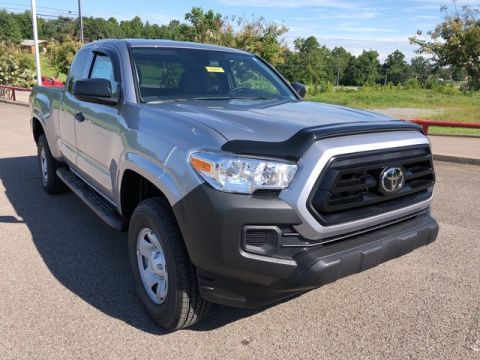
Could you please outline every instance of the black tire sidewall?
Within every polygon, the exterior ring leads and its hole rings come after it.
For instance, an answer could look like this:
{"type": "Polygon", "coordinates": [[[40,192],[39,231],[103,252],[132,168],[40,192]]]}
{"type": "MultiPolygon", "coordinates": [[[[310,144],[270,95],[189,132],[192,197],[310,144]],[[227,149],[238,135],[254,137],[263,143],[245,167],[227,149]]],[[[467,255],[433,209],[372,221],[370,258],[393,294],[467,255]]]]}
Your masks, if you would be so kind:
{"type": "Polygon", "coordinates": [[[67,189],[66,185],[59,179],[56,172],[58,168],[65,165],[56,160],[53,156],[48,145],[47,139],[43,133],[39,138],[37,142],[37,161],[41,179],[40,179],[42,186],[48,194],[59,194],[65,192],[67,189]],[[41,166],[41,152],[43,148],[45,151],[45,156],[47,163],[48,180],[45,184],[43,177],[41,166]]]}
{"type": "Polygon", "coordinates": [[[44,135],[41,135],[38,140],[37,155],[38,166],[41,178],[41,182],[43,187],[48,191],[53,191],[53,186],[54,176],[56,176],[56,169],[53,157],[51,154],[47,141],[44,135]],[[49,181],[45,182],[43,177],[41,163],[41,152],[43,148],[45,152],[45,156],[47,164],[48,180],[49,181]]]}
{"type": "Polygon", "coordinates": [[[162,221],[151,206],[140,205],[132,216],[129,229],[128,245],[129,249],[129,256],[135,282],[137,293],[147,310],[155,321],[161,326],[165,328],[175,327],[178,320],[180,309],[181,305],[179,301],[181,287],[179,290],[177,267],[185,265],[176,263],[171,244],[168,237],[173,234],[168,234],[162,221]],[[150,228],[157,237],[162,246],[165,256],[168,274],[168,290],[167,297],[162,304],[157,304],[150,299],[143,285],[137,262],[137,241],[138,233],[145,227],[150,228]]]}

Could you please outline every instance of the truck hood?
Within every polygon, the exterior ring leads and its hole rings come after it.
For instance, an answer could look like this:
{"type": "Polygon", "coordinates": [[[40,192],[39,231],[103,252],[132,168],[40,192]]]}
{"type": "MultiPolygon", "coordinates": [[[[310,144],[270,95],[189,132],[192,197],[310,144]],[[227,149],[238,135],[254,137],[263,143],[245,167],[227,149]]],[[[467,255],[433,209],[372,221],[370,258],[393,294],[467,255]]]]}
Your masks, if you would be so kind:
{"type": "Polygon", "coordinates": [[[192,100],[146,105],[152,106],[161,111],[175,114],[179,117],[185,117],[203,123],[221,134],[228,140],[241,140],[277,142],[286,140],[301,130],[308,127],[346,123],[372,122],[394,120],[391,118],[377,113],[345,107],[305,101],[298,101],[269,104],[255,100],[233,100],[225,101],[207,100],[192,100]]]}

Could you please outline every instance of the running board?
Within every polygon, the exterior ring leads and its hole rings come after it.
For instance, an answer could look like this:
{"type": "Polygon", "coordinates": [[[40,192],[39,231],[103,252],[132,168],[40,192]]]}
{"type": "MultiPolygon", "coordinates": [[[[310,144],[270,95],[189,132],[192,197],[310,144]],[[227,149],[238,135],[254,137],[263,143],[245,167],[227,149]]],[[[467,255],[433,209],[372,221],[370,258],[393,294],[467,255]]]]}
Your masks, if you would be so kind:
{"type": "Polygon", "coordinates": [[[89,185],[67,168],[59,168],[56,172],[57,176],[93,211],[97,215],[107,224],[113,228],[120,231],[124,229],[124,222],[122,218],[118,213],[114,206],[100,195],[89,185]]]}

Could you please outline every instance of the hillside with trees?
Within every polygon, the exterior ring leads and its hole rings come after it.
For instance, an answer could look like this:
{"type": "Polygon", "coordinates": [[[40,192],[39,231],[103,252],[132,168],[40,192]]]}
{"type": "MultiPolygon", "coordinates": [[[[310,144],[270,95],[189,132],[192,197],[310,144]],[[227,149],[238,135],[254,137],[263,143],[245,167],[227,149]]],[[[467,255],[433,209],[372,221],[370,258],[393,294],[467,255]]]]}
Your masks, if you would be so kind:
{"type": "MultiPolygon", "coordinates": [[[[83,17],[85,42],[108,38],[127,38],[168,39],[209,43],[244,49],[261,56],[278,68],[288,80],[302,82],[310,86],[314,93],[332,90],[333,86],[352,86],[395,85],[430,88],[437,87],[445,80],[461,81],[468,77],[470,87],[477,89],[480,76],[480,24],[477,11],[467,7],[454,14],[450,14],[445,7],[445,20],[425,37],[420,32],[410,41],[419,46],[419,52],[428,56],[419,55],[407,62],[404,54],[398,50],[388,55],[382,65],[378,52],[371,48],[356,56],[341,47],[329,48],[320,44],[314,36],[295,39],[293,49],[289,49],[285,41],[286,27],[277,23],[269,23],[263,18],[228,17],[210,10],[193,7],[182,20],[172,20],[166,26],[144,22],[137,16],[130,20],[119,21],[112,17],[108,19],[89,17],[83,17]]],[[[50,42],[47,58],[51,69],[57,74],[65,73],[75,52],[79,47],[78,18],[59,17],[55,19],[38,18],[39,38],[50,42]]],[[[33,64],[24,58],[16,46],[21,40],[31,38],[31,15],[28,11],[19,15],[0,10],[0,40],[26,70],[32,69],[33,64]]],[[[13,82],[1,74],[6,65],[0,59],[0,83],[13,82]]],[[[24,85],[29,71],[21,81],[24,85]]]]}

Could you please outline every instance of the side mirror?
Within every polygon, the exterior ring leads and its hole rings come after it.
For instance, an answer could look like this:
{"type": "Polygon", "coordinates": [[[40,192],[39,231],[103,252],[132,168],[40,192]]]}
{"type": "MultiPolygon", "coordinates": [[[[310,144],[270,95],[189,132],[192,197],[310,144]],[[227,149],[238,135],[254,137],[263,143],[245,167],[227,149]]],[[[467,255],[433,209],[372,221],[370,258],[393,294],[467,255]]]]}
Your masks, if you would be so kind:
{"type": "Polygon", "coordinates": [[[79,99],[83,101],[97,103],[112,105],[116,105],[119,100],[112,97],[112,92],[111,83],[109,80],[101,78],[92,78],[88,79],[76,80],[73,86],[72,94],[79,99]]]}
{"type": "Polygon", "coordinates": [[[298,94],[303,98],[305,97],[307,90],[304,84],[302,84],[297,82],[293,82],[295,83],[291,83],[291,85],[298,94]]]}

